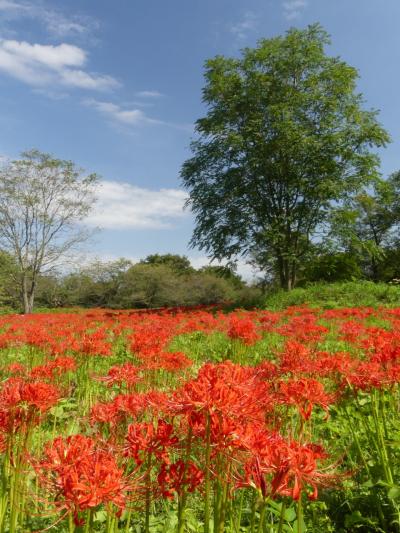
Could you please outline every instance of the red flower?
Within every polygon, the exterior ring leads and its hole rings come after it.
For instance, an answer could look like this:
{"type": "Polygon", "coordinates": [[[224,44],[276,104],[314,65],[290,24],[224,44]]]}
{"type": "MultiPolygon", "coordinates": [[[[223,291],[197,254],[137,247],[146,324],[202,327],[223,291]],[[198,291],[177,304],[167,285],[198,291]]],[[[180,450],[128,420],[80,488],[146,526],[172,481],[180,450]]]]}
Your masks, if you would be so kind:
{"type": "Polygon", "coordinates": [[[140,381],[139,373],[139,369],[131,363],[128,362],[122,365],[112,366],[109,370],[106,376],[97,377],[97,381],[104,381],[110,388],[114,383],[120,386],[124,383],[131,389],[136,383],[140,381]]]}
{"type": "Polygon", "coordinates": [[[178,439],[173,433],[173,426],[163,420],[158,420],[157,425],[150,423],[142,423],[130,424],[128,428],[128,433],[126,439],[125,456],[133,457],[138,465],[141,465],[149,455],[153,455],[158,459],[168,463],[167,448],[178,444],[178,439]]]}
{"type": "Polygon", "coordinates": [[[310,418],[312,411],[314,405],[320,405],[326,412],[328,409],[328,405],[333,402],[335,398],[334,395],[326,393],[323,384],[314,379],[307,379],[292,379],[288,381],[283,381],[279,382],[277,396],[278,401],[285,404],[297,406],[301,415],[304,420],[308,420],[310,418]]]}
{"type": "Polygon", "coordinates": [[[321,447],[312,444],[306,445],[301,445],[295,442],[292,442],[286,446],[280,449],[277,455],[279,459],[275,467],[277,471],[272,481],[272,492],[287,496],[291,496],[294,500],[298,500],[307,486],[311,486],[312,492],[308,494],[309,499],[316,499],[318,496],[318,485],[330,485],[336,478],[334,475],[321,472],[317,470],[317,460],[322,459],[327,457],[321,447]]]}
{"type": "Polygon", "coordinates": [[[123,475],[123,470],[118,467],[114,455],[102,449],[101,445],[91,438],[80,435],[74,435],[67,438],[59,437],[45,445],[43,458],[39,462],[32,461],[41,482],[56,498],[54,503],[58,508],[73,512],[78,521],[78,513],[87,509],[94,508],[102,504],[113,504],[122,511],[126,502],[126,493],[131,487],[123,475]]]}
{"type": "Polygon", "coordinates": [[[241,340],[245,345],[251,345],[258,341],[262,337],[257,333],[255,325],[251,319],[247,318],[240,318],[234,315],[230,316],[228,331],[227,333],[229,338],[241,340]]]}
{"type": "Polygon", "coordinates": [[[186,490],[191,493],[195,491],[198,486],[201,485],[204,479],[204,474],[192,461],[184,462],[183,460],[179,460],[174,463],[170,464],[163,462],[161,465],[160,471],[157,478],[163,497],[172,499],[175,491],[180,496],[184,490],[186,490]]]}

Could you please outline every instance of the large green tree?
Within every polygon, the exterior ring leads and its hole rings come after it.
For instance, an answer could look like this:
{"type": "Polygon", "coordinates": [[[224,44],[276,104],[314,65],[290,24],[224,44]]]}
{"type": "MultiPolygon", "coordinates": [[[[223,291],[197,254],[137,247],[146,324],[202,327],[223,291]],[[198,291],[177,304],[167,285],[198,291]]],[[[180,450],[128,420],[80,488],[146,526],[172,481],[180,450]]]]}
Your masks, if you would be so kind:
{"type": "Polygon", "coordinates": [[[317,23],[304,30],[292,29],[283,36],[261,40],[255,49],[246,48],[239,58],[216,57],[206,62],[203,98],[208,113],[196,123],[197,138],[191,144],[193,156],[183,164],[181,174],[184,186],[189,192],[188,204],[197,218],[191,244],[205,250],[212,258],[233,260],[240,255],[255,257],[262,268],[272,261],[282,287],[290,289],[295,283],[299,263],[308,251],[315,231],[321,229],[332,206],[357,191],[377,175],[378,156],[370,149],[383,146],[389,141],[389,136],[376,120],[377,111],[363,110],[363,98],[356,91],[357,71],[340,59],[326,55],[325,46],[330,42],[327,34],[317,23]]]}

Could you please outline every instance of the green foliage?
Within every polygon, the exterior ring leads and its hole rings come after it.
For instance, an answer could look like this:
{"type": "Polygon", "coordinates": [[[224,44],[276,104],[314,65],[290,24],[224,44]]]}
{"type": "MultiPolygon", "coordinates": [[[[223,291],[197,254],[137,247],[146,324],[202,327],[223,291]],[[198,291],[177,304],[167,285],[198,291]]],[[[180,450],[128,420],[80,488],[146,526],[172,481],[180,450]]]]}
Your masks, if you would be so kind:
{"type": "Polygon", "coordinates": [[[128,269],[122,279],[116,298],[122,308],[139,307],[160,307],[170,305],[174,306],[179,304],[179,302],[182,297],[179,286],[176,279],[178,275],[169,267],[164,265],[144,264],[136,264],[128,269]]]}
{"type": "Polygon", "coordinates": [[[252,254],[256,262],[264,268],[271,264],[277,270],[282,287],[289,289],[294,285],[299,261],[307,254],[314,231],[327,217],[333,201],[341,201],[377,177],[378,157],[370,151],[372,146],[383,146],[389,141],[388,135],[376,120],[376,112],[362,110],[362,96],[356,93],[357,71],[338,58],[327,56],[324,49],[329,42],[327,33],[317,24],[304,30],[290,29],[285,36],[261,40],[255,49],[246,48],[240,58],[216,57],[206,62],[205,81],[203,99],[208,108],[207,115],[196,122],[198,137],[192,144],[193,157],[184,163],[181,174],[184,186],[189,192],[188,204],[196,216],[196,225],[191,243],[218,259],[233,258],[239,254],[252,254]]]}
{"type": "Polygon", "coordinates": [[[18,305],[19,301],[19,294],[15,283],[18,273],[18,268],[16,262],[11,254],[0,250],[0,306],[6,309],[12,306],[18,305]]]}
{"type": "Polygon", "coordinates": [[[192,272],[185,274],[163,264],[150,264],[140,263],[131,267],[125,274],[121,280],[120,286],[115,298],[118,307],[126,308],[137,307],[142,307],[146,308],[153,307],[210,304],[221,302],[232,299],[233,295],[233,289],[227,281],[214,275],[192,272]]]}
{"type": "Polygon", "coordinates": [[[398,248],[400,221],[400,172],[395,172],[386,180],[379,178],[375,179],[372,188],[364,190],[348,200],[341,206],[333,210],[331,218],[331,235],[338,246],[352,255],[362,267],[366,277],[375,281],[390,279],[397,276],[394,271],[391,277],[385,266],[389,255],[398,248]]]}
{"type": "Polygon", "coordinates": [[[140,261],[140,264],[153,265],[163,265],[168,267],[178,273],[187,273],[194,272],[194,270],[190,263],[189,259],[185,256],[174,254],[153,254],[148,256],[143,260],[140,261]]]}
{"type": "Polygon", "coordinates": [[[368,281],[356,281],[358,282],[336,283],[329,284],[325,283],[318,283],[310,284],[302,288],[296,288],[289,292],[281,290],[268,295],[264,303],[265,308],[275,310],[280,310],[295,305],[306,305],[317,307],[326,308],[368,306],[376,307],[380,305],[399,305],[400,301],[400,286],[390,285],[383,283],[375,283],[368,281]]]}
{"type": "Polygon", "coordinates": [[[239,289],[243,288],[245,285],[241,276],[236,273],[234,269],[228,266],[207,265],[198,270],[202,273],[208,274],[227,280],[234,288],[239,289]]]}
{"type": "Polygon", "coordinates": [[[327,254],[319,255],[307,262],[301,274],[304,280],[310,282],[324,281],[328,282],[343,281],[353,281],[363,277],[361,269],[355,256],[348,253],[333,253],[331,254],[327,254]]]}

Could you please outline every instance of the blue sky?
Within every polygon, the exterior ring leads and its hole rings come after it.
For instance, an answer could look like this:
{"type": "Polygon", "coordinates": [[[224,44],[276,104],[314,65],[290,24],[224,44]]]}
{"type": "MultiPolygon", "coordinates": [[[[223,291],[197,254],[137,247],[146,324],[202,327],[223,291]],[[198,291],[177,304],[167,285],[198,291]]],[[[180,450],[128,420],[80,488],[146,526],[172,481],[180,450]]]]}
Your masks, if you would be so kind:
{"type": "Polygon", "coordinates": [[[259,38],[276,36],[292,26],[303,27],[318,20],[331,35],[332,45],[327,52],[340,56],[360,72],[359,88],[366,100],[366,107],[379,109],[381,121],[392,137],[393,143],[381,153],[383,175],[400,169],[400,106],[399,102],[400,62],[400,2],[396,0],[140,0],[71,0],[66,1],[0,0],[0,157],[17,157],[20,152],[33,147],[73,161],[91,172],[97,172],[104,181],[98,205],[89,222],[104,227],[90,246],[90,254],[105,258],[125,257],[139,258],[151,253],[173,252],[189,255],[197,266],[206,260],[201,253],[187,248],[192,229],[191,214],[181,212],[185,194],[180,188],[179,173],[182,162],[188,157],[194,122],[206,112],[201,100],[204,61],[217,54],[237,55],[244,46],[254,46],[259,38]]]}

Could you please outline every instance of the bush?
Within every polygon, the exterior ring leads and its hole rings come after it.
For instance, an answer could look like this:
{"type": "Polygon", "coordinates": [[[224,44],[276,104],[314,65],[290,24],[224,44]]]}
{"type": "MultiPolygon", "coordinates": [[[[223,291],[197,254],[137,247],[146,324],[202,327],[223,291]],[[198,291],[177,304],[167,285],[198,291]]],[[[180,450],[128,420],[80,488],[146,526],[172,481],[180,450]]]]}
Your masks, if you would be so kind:
{"type": "Polygon", "coordinates": [[[224,302],[232,300],[234,296],[234,290],[229,281],[211,274],[203,273],[188,275],[183,283],[183,287],[185,291],[185,296],[182,303],[185,305],[206,305],[224,302]]]}
{"type": "Polygon", "coordinates": [[[260,288],[252,286],[245,286],[236,292],[233,301],[234,307],[239,308],[251,309],[252,308],[258,307],[262,308],[264,304],[265,294],[260,288]]]}

